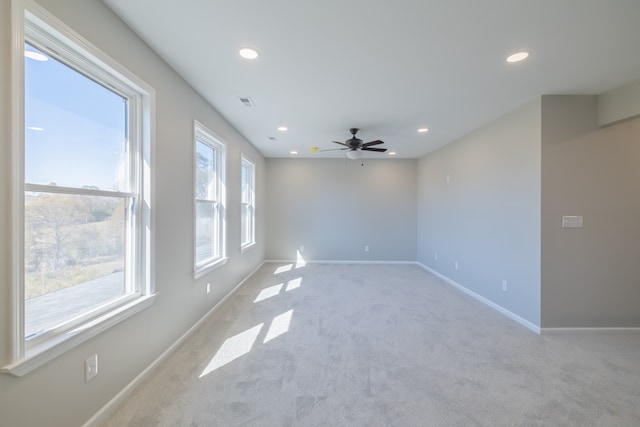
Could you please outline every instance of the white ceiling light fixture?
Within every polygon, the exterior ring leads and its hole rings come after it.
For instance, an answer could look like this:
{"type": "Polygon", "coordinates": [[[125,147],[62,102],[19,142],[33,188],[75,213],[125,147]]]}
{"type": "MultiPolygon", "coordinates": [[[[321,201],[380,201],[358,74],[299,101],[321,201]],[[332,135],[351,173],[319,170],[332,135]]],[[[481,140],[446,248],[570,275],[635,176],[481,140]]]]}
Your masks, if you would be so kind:
{"type": "Polygon", "coordinates": [[[289,152],[291,153],[289,154],[296,155],[298,154],[298,151],[293,150],[289,152]]]}
{"type": "Polygon", "coordinates": [[[244,58],[249,60],[253,60],[257,59],[259,55],[258,51],[252,48],[243,48],[239,50],[239,55],[244,58]]]}
{"type": "Polygon", "coordinates": [[[362,157],[360,150],[351,150],[346,153],[347,158],[351,159],[352,160],[356,160],[362,157]]]}
{"type": "Polygon", "coordinates": [[[27,58],[38,61],[43,62],[48,61],[49,58],[43,54],[38,52],[26,50],[24,52],[24,56],[27,58]]]}
{"type": "Polygon", "coordinates": [[[520,62],[526,59],[531,55],[528,51],[520,51],[514,53],[507,57],[506,61],[509,63],[515,63],[520,62]]]}
{"type": "Polygon", "coordinates": [[[417,129],[417,132],[420,133],[425,133],[429,131],[429,129],[427,128],[421,128],[417,129]]]}
{"type": "Polygon", "coordinates": [[[44,131],[44,128],[35,126],[28,126],[27,129],[33,131],[37,131],[39,132],[44,131]]]}

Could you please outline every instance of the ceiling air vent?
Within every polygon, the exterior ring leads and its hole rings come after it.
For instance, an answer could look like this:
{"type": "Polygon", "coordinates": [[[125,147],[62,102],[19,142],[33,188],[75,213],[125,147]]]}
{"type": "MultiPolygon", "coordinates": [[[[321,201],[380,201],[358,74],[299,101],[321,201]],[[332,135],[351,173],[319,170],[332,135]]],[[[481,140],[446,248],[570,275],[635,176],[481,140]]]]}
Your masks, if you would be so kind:
{"type": "Polygon", "coordinates": [[[255,106],[255,104],[251,98],[247,97],[240,97],[239,99],[242,104],[246,107],[250,108],[254,108],[255,106]]]}

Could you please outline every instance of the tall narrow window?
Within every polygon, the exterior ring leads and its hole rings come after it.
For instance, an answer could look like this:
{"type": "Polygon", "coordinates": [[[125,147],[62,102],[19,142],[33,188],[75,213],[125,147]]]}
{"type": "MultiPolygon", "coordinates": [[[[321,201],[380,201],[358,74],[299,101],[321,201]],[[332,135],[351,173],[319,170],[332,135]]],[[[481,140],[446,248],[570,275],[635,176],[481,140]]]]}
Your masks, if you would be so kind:
{"type": "Polygon", "coordinates": [[[127,147],[129,123],[129,99],[91,79],[47,52],[27,43],[25,47],[25,83],[24,244],[25,338],[29,341],[92,310],[135,292],[135,254],[130,252],[137,230],[132,215],[138,201],[138,190],[130,178],[137,174],[127,147]]]}
{"type": "Polygon", "coordinates": [[[251,162],[242,155],[241,164],[241,248],[244,250],[255,244],[255,164],[251,162]]]}
{"type": "Polygon", "coordinates": [[[194,273],[196,277],[226,261],[225,240],[225,176],[226,146],[200,123],[195,122],[195,155],[194,160],[195,180],[195,242],[194,273]]]}
{"type": "Polygon", "coordinates": [[[61,350],[52,350],[63,343],[70,346],[99,332],[99,325],[110,324],[145,306],[153,290],[149,272],[151,200],[150,191],[143,190],[145,182],[150,185],[150,120],[153,91],[87,43],[80,47],[69,30],[45,23],[49,17],[42,10],[38,16],[25,10],[23,72],[24,89],[22,93],[24,140],[15,142],[21,155],[19,168],[24,181],[15,183],[22,196],[18,205],[20,222],[16,237],[22,273],[18,275],[17,293],[22,296],[22,304],[14,310],[20,336],[15,337],[14,364],[6,370],[20,375],[54,357],[61,350]]]}

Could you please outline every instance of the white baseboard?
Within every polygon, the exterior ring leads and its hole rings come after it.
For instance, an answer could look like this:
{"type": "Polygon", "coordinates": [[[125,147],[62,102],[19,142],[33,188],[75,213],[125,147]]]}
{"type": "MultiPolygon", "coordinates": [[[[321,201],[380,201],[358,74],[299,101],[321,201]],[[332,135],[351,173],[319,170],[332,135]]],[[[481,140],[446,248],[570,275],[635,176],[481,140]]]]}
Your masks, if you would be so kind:
{"type": "Polygon", "coordinates": [[[640,327],[574,327],[570,328],[558,327],[550,327],[542,328],[513,313],[501,306],[485,298],[443,275],[419,262],[416,262],[417,265],[451,285],[476,299],[494,309],[538,334],[560,334],[583,333],[631,333],[635,334],[640,333],[640,327]]]}
{"type": "Polygon", "coordinates": [[[401,265],[414,265],[417,263],[414,261],[385,261],[363,260],[306,260],[302,261],[292,260],[265,260],[264,263],[290,263],[294,264],[298,263],[305,264],[367,264],[388,265],[392,264],[401,265]]]}
{"type": "Polygon", "coordinates": [[[614,333],[618,334],[623,333],[629,333],[636,334],[640,333],[640,327],[583,327],[561,328],[556,328],[553,327],[549,328],[541,328],[541,334],[562,334],[585,333],[595,334],[598,333],[614,333]]]}
{"type": "Polygon", "coordinates": [[[83,425],[83,427],[91,427],[96,426],[103,422],[117,409],[118,405],[126,399],[146,378],[151,373],[189,337],[225,302],[259,269],[264,265],[265,261],[263,261],[242,280],[199,320],[181,336],[123,389],[117,394],[104,406],[86,422],[83,425]]]}
{"type": "Polygon", "coordinates": [[[542,332],[540,327],[521,317],[488,299],[472,291],[460,284],[447,277],[425,265],[419,262],[415,262],[415,264],[454,287],[504,315],[534,332],[538,334],[542,332]]]}

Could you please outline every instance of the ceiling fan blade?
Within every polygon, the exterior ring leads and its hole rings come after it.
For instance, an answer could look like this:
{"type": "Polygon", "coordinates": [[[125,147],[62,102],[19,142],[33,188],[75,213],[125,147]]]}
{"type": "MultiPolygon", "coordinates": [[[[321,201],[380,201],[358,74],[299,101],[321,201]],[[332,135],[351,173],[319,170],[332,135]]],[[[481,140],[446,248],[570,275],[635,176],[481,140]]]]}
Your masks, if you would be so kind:
{"type": "Polygon", "coordinates": [[[350,148],[350,146],[342,142],[336,141],[331,141],[337,144],[339,144],[350,148]]]}
{"type": "Polygon", "coordinates": [[[386,148],[376,148],[362,147],[361,150],[364,151],[384,152],[388,151],[387,150],[386,148]]]}
{"type": "Polygon", "coordinates": [[[362,144],[362,147],[368,147],[370,146],[383,144],[384,142],[380,140],[376,140],[362,144]]]}
{"type": "Polygon", "coordinates": [[[318,152],[333,151],[341,151],[349,149],[345,147],[345,148],[326,149],[323,149],[317,150],[318,152]]]}

